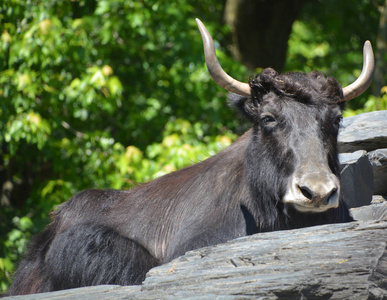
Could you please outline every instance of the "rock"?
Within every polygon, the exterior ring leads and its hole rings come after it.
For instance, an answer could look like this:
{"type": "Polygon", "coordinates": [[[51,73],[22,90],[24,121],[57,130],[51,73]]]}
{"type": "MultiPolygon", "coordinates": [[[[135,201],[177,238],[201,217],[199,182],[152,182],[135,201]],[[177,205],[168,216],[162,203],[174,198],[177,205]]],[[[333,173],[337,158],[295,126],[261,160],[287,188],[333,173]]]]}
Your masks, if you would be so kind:
{"type": "Polygon", "coordinates": [[[382,276],[387,273],[387,250],[386,246],[387,234],[387,222],[379,223],[357,223],[312,227],[298,230],[275,232],[243,238],[215,247],[205,248],[190,252],[169,264],[151,270],[144,284],[142,292],[165,290],[181,297],[197,295],[199,285],[200,291],[211,298],[233,295],[254,298],[265,297],[265,299],[348,299],[387,296],[387,278],[382,276]]]}
{"type": "Polygon", "coordinates": [[[387,111],[377,111],[373,112],[357,115],[352,117],[344,118],[342,126],[339,133],[338,142],[340,152],[353,152],[359,150],[363,150],[370,151],[383,148],[387,148],[387,111]]]}
{"type": "Polygon", "coordinates": [[[358,207],[370,204],[372,200],[372,196],[374,193],[374,175],[372,166],[368,158],[366,151],[355,151],[357,152],[339,154],[341,173],[341,184],[342,192],[345,201],[350,208],[358,207]]]}
{"type": "Polygon", "coordinates": [[[380,220],[387,220],[387,202],[383,202],[378,204],[360,207],[351,209],[351,213],[354,219],[358,221],[380,220]]]}
{"type": "MultiPolygon", "coordinates": [[[[99,286],[95,286],[65,290],[60,291],[29,295],[6,297],[2,299],[17,299],[24,300],[48,299],[52,300],[57,299],[75,300],[84,299],[114,299],[114,296],[110,296],[113,298],[103,298],[102,295],[108,294],[112,295],[117,293],[124,287],[116,285],[101,285],[99,286]]],[[[133,289],[133,291],[140,292],[141,286],[131,286],[126,288],[133,289]]]]}
{"type": "Polygon", "coordinates": [[[368,153],[367,155],[370,161],[374,171],[374,194],[381,195],[387,195],[387,148],[383,149],[379,149],[368,153]]]}
{"type": "Polygon", "coordinates": [[[372,204],[378,204],[382,203],[387,202],[387,196],[378,195],[374,195],[372,199],[371,205],[372,204]]]}
{"type": "Polygon", "coordinates": [[[387,299],[387,220],[383,216],[384,220],[325,225],[293,230],[257,234],[214,246],[191,251],[169,263],[150,270],[142,286],[104,286],[83,288],[37,295],[15,297],[11,299],[173,299],[387,299]]]}

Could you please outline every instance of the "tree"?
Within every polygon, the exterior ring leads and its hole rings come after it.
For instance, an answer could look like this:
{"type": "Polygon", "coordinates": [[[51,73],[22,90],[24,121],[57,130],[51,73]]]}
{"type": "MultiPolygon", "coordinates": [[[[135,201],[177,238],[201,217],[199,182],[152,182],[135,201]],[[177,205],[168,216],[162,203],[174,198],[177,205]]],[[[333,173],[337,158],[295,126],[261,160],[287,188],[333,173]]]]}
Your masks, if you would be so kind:
{"type": "Polygon", "coordinates": [[[273,2],[269,0],[260,1],[238,0],[227,0],[226,3],[224,16],[226,23],[231,27],[233,45],[232,50],[233,56],[247,66],[250,70],[254,70],[258,68],[272,67],[280,72],[283,68],[286,60],[287,45],[292,26],[305,0],[282,0],[273,2]]]}
{"type": "Polygon", "coordinates": [[[337,78],[344,86],[354,81],[360,73],[362,64],[362,48],[364,41],[369,39],[373,43],[376,56],[376,63],[375,82],[372,89],[374,97],[370,97],[371,89],[365,94],[348,104],[346,115],[377,109],[383,109],[387,104],[387,89],[383,89],[383,94],[379,95],[386,78],[383,35],[385,34],[385,21],[383,16],[385,1],[381,0],[365,0],[356,2],[345,0],[339,3],[333,0],[312,2],[308,2],[300,0],[288,1],[259,1],[227,0],[224,15],[226,23],[230,26],[232,36],[232,44],[230,48],[234,58],[242,62],[251,70],[259,70],[265,67],[273,67],[279,71],[300,71],[309,72],[315,69],[322,71],[337,78]]]}
{"type": "MultiPolygon", "coordinates": [[[[355,80],[360,74],[362,66],[362,48],[365,41],[370,39],[375,51],[377,47],[376,39],[379,28],[380,13],[379,6],[384,5],[384,0],[366,0],[358,1],[344,0],[339,2],[332,0],[309,2],[305,3],[300,12],[299,17],[294,23],[292,32],[289,41],[289,46],[285,70],[309,72],[314,69],[322,71],[338,79],[343,86],[347,85],[355,80]]],[[[387,98],[379,93],[375,96],[370,96],[372,88],[358,98],[349,102],[344,116],[373,110],[387,108],[387,98]]]]}

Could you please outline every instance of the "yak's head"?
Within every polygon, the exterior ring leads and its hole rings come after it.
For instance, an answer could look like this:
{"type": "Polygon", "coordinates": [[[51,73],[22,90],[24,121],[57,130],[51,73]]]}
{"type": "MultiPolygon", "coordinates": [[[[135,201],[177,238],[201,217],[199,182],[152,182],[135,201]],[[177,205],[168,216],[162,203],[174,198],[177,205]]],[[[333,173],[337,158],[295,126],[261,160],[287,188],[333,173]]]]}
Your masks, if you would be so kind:
{"type": "Polygon", "coordinates": [[[225,73],[219,64],[215,54],[212,38],[201,22],[196,20],[202,35],[207,66],[212,77],[216,83],[232,93],[229,97],[231,104],[239,109],[253,124],[253,136],[246,154],[247,175],[253,188],[261,193],[265,193],[288,206],[292,206],[300,212],[323,212],[339,206],[340,191],[339,168],[337,156],[337,137],[344,103],[356,97],[365,91],[371,83],[374,66],[374,60],[371,45],[368,41],[365,43],[363,69],[359,78],[349,86],[342,88],[334,78],[326,76],[318,72],[307,73],[295,73],[279,74],[273,69],[265,69],[256,77],[250,79],[249,83],[243,83],[234,79],[225,73]],[[270,195],[270,190],[275,191],[277,195],[270,195]],[[254,178],[260,178],[259,182],[254,182],[254,178]]]}

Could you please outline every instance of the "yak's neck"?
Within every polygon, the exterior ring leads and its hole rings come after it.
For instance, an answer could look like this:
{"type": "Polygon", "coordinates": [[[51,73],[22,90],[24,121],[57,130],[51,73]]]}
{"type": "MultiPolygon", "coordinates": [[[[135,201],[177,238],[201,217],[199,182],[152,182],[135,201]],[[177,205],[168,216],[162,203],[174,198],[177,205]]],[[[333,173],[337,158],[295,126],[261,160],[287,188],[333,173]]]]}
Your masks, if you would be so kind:
{"type": "Polygon", "coordinates": [[[259,138],[258,134],[252,130],[249,144],[246,148],[246,152],[244,158],[244,165],[246,180],[250,196],[243,210],[245,217],[249,215],[250,225],[247,229],[248,233],[264,232],[283,229],[286,228],[286,214],[283,203],[281,200],[281,195],[284,183],[282,176],[279,176],[281,170],[277,170],[278,163],[274,153],[269,152],[270,148],[266,147],[259,138]]]}
{"type": "MultiPolygon", "coordinates": [[[[195,172],[201,175],[200,182],[207,182],[203,187],[204,193],[218,198],[218,204],[223,210],[224,215],[228,214],[227,209],[232,205],[233,211],[237,205],[240,212],[242,212],[246,228],[245,234],[251,234],[283,229],[287,228],[287,216],[278,192],[278,187],[279,183],[272,180],[267,181],[266,175],[270,172],[269,168],[264,166],[268,163],[260,161],[262,157],[256,156],[255,149],[261,147],[258,140],[254,139],[254,133],[252,128],[239,138],[236,142],[216,155],[199,164],[195,165],[189,168],[201,168],[195,172]]],[[[271,176],[278,178],[278,173],[275,177],[273,174],[271,176]]]]}

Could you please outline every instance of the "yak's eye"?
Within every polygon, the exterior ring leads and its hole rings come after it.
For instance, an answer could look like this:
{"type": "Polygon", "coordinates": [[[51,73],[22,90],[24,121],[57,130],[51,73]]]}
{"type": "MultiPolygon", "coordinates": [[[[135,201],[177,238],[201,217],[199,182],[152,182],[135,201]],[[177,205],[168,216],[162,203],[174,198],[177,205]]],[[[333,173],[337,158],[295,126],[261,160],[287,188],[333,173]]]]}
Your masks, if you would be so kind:
{"type": "Polygon", "coordinates": [[[261,117],[261,121],[263,126],[274,126],[276,124],[276,120],[274,116],[272,114],[268,113],[263,113],[261,117]]]}

